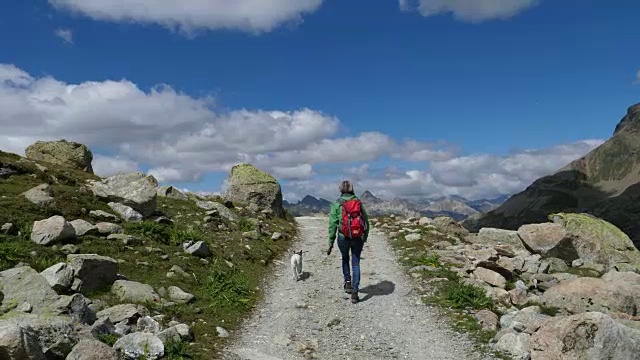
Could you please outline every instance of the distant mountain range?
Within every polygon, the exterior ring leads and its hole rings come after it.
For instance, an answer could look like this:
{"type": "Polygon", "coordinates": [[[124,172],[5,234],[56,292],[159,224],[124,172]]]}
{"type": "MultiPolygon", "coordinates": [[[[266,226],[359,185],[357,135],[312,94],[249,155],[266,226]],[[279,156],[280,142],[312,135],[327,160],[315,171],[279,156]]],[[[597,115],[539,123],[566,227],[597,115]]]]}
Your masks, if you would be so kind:
{"type": "MultiPolygon", "coordinates": [[[[431,217],[444,216],[449,216],[456,220],[463,220],[470,216],[483,214],[496,208],[508,199],[508,195],[501,196],[493,199],[469,200],[459,196],[442,197],[434,199],[427,199],[410,201],[402,198],[395,198],[391,200],[384,200],[377,197],[369,191],[365,191],[359,197],[364,203],[369,214],[373,216],[391,215],[392,214],[408,217],[418,217],[427,216],[431,217]]],[[[302,216],[320,213],[328,213],[331,205],[331,201],[308,195],[296,203],[291,203],[284,200],[284,205],[294,216],[302,216]]]]}

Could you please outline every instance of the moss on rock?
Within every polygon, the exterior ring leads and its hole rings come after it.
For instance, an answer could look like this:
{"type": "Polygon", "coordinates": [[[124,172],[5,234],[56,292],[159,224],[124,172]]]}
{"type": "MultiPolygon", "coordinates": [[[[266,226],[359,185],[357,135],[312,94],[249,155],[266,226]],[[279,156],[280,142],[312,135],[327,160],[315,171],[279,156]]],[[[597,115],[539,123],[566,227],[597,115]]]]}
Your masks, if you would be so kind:
{"type": "Polygon", "coordinates": [[[277,180],[271,175],[261,170],[250,164],[246,163],[237,164],[232,167],[230,174],[230,179],[234,184],[241,185],[246,185],[262,183],[277,183],[277,180]]]}

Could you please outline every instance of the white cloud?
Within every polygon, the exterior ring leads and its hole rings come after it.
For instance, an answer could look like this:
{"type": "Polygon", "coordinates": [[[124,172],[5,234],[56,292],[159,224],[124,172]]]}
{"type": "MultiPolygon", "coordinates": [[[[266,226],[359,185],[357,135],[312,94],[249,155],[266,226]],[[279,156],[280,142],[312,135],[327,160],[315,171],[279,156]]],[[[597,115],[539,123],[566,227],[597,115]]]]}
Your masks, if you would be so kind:
{"type": "Polygon", "coordinates": [[[303,15],[314,12],[322,5],[322,0],[161,0],[49,0],[49,3],[58,8],[81,14],[99,20],[122,22],[155,23],[171,29],[178,29],[186,33],[192,33],[199,30],[228,29],[238,29],[251,32],[268,32],[283,24],[290,23],[301,23],[303,15]]]}
{"type": "Polygon", "coordinates": [[[443,158],[434,145],[412,141],[400,143],[385,134],[374,132],[361,133],[350,137],[336,137],[341,122],[335,117],[310,109],[290,111],[238,110],[217,113],[214,100],[209,97],[196,98],[177,91],[166,85],[157,86],[146,93],[128,80],[94,82],[89,81],[78,84],[68,84],[47,76],[36,78],[12,65],[0,65],[0,125],[4,131],[0,134],[0,146],[21,153],[26,146],[36,140],[50,140],[62,138],[105,149],[135,163],[149,165],[151,173],[164,182],[197,181],[205,173],[215,171],[227,171],[237,162],[248,162],[278,174],[281,179],[298,179],[313,176],[313,165],[320,164],[372,161],[385,157],[392,157],[424,160],[429,157],[421,153],[426,149],[434,152],[436,158],[443,158]]]}
{"type": "Polygon", "coordinates": [[[640,84],[640,69],[636,74],[636,78],[634,82],[634,84],[640,84]]]}
{"type": "Polygon", "coordinates": [[[70,29],[66,29],[60,28],[55,30],[55,35],[62,39],[65,43],[69,44],[73,44],[73,33],[70,29]]]}
{"type": "Polygon", "coordinates": [[[106,177],[114,175],[120,172],[125,173],[131,172],[140,171],[138,164],[136,162],[117,156],[114,157],[110,156],[104,156],[99,154],[95,154],[93,158],[92,165],[95,174],[102,177],[106,177]]]}
{"type": "Polygon", "coordinates": [[[416,9],[422,15],[426,17],[447,13],[452,13],[456,19],[467,22],[478,23],[486,20],[510,18],[522,12],[539,4],[541,0],[399,0],[400,9],[404,11],[410,11],[416,9]]]}

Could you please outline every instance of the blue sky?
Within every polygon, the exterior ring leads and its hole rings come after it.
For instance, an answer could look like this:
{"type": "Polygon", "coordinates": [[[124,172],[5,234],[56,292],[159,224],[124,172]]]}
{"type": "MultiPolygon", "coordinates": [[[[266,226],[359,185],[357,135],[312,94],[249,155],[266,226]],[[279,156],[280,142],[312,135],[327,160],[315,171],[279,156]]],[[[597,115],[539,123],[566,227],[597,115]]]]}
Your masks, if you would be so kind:
{"type": "Polygon", "coordinates": [[[477,0],[362,1],[278,0],[266,11],[259,0],[241,0],[247,7],[236,9],[225,8],[220,0],[167,1],[164,6],[134,7],[152,1],[76,0],[39,0],[3,4],[0,19],[0,64],[4,64],[4,81],[0,69],[0,99],[16,108],[0,110],[0,123],[10,129],[2,142],[7,150],[18,151],[35,138],[55,138],[61,134],[89,145],[100,158],[97,167],[105,176],[117,170],[147,170],[166,182],[194,190],[218,191],[231,163],[244,159],[273,172],[283,183],[286,198],[295,199],[308,193],[334,197],[336,181],[346,176],[386,197],[457,194],[474,198],[520,191],[536,178],[554,171],[608,138],[628,106],[638,102],[640,55],[635,17],[640,5],[629,1],[613,6],[598,0],[477,0]],[[33,103],[34,94],[62,99],[62,105],[44,109],[33,103]],[[342,147],[364,153],[344,159],[328,150],[342,147]],[[231,139],[223,131],[250,133],[222,147],[219,139],[231,139]],[[304,134],[274,140],[274,135],[302,127],[304,134]],[[29,132],[20,118],[38,119],[29,132]],[[15,77],[26,79],[27,85],[16,86],[15,77]],[[357,147],[339,139],[353,137],[357,147]],[[171,90],[154,88],[165,83],[171,90]]]}

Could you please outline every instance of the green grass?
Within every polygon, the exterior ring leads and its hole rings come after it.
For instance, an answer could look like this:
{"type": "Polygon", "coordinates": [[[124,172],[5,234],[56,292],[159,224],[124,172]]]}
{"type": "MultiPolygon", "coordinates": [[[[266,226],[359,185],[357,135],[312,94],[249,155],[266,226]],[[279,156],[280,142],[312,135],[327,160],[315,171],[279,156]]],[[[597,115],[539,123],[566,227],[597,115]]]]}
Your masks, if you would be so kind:
{"type": "Polygon", "coordinates": [[[251,291],[249,281],[247,275],[238,271],[229,269],[225,270],[216,269],[211,272],[205,283],[204,288],[210,300],[210,307],[218,308],[221,307],[236,311],[240,311],[247,310],[250,300],[251,291]]]}
{"type": "Polygon", "coordinates": [[[97,339],[98,340],[111,347],[113,346],[120,337],[119,335],[115,334],[110,334],[100,333],[102,334],[98,334],[97,339]]]}
{"type": "Polygon", "coordinates": [[[255,224],[248,219],[247,217],[241,217],[239,220],[238,224],[239,230],[245,232],[255,230],[255,224]]]}
{"type": "Polygon", "coordinates": [[[424,265],[437,267],[441,267],[440,259],[439,255],[435,252],[432,253],[432,254],[428,256],[424,255],[419,257],[415,260],[415,265],[418,266],[422,266],[424,265]]]}
{"type": "Polygon", "coordinates": [[[178,360],[193,359],[193,355],[190,352],[190,345],[183,341],[169,341],[165,346],[165,355],[164,359],[171,360],[178,360]]]}
{"type": "Polygon", "coordinates": [[[445,302],[455,309],[462,310],[468,309],[479,310],[485,309],[490,310],[494,310],[494,305],[493,300],[486,295],[486,291],[482,288],[464,283],[460,280],[450,280],[443,283],[439,289],[439,294],[445,302]]]}

